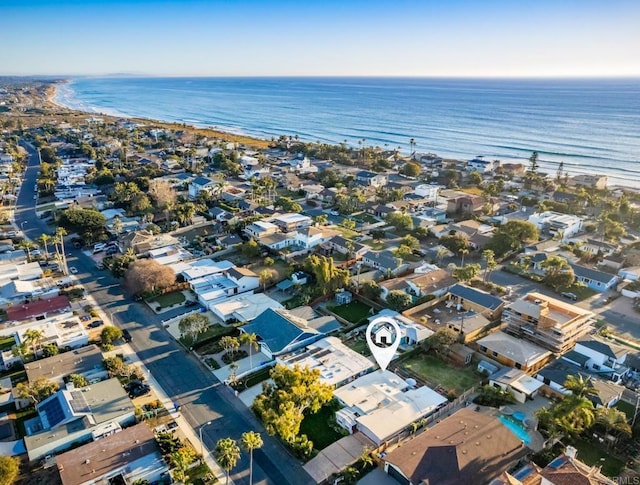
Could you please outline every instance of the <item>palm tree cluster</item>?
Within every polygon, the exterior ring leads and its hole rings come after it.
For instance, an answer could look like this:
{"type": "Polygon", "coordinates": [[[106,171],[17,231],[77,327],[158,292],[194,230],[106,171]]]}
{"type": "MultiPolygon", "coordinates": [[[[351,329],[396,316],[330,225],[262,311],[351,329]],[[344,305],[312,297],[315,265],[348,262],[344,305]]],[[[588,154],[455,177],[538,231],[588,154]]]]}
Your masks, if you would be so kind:
{"type": "Polygon", "coordinates": [[[539,420],[540,426],[553,439],[558,439],[562,435],[572,438],[576,438],[597,424],[601,425],[605,430],[606,434],[616,437],[623,435],[631,435],[631,428],[624,413],[618,409],[602,407],[596,409],[592,401],[600,392],[593,385],[592,378],[581,375],[573,375],[568,377],[564,384],[565,389],[570,390],[571,394],[567,395],[559,402],[549,408],[540,409],[536,415],[539,420]]]}
{"type": "MultiPolygon", "coordinates": [[[[215,458],[221,468],[225,470],[226,478],[227,485],[229,481],[230,472],[236,465],[241,455],[241,450],[236,441],[231,438],[223,438],[217,441],[214,453],[215,458]]],[[[245,451],[249,452],[250,460],[250,467],[249,484],[252,485],[253,481],[253,450],[263,447],[263,441],[259,433],[253,431],[249,431],[242,434],[240,441],[240,445],[245,451]]]]}

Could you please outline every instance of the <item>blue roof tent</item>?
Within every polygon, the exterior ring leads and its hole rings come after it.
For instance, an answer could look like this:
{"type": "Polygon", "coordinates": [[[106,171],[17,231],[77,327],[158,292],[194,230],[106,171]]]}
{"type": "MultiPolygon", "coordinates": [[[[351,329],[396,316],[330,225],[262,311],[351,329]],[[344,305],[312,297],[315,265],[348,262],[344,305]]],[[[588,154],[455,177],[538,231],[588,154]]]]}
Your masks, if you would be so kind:
{"type": "Polygon", "coordinates": [[[503,300],[488,293],[469,287],[460,284],[456,284],[449,290],[449,294],[474,303],[488,309],[494,311],[504,304],[503,300]]]}
{"type": "MultiPolygon", "coordinates": [[[[296,317],[291,315],[285,310],[279,310],[267,309],[250,323],[242,327],[241,330],[248,334],[255,333],[260,339],[260,343],[267,355],[271,357],[297,349],[322,337],[323,334],[312,328],[302,328],[291,321],[296,317]]],[[[301,320],[306,324],[307,321],[301,320]]]]}

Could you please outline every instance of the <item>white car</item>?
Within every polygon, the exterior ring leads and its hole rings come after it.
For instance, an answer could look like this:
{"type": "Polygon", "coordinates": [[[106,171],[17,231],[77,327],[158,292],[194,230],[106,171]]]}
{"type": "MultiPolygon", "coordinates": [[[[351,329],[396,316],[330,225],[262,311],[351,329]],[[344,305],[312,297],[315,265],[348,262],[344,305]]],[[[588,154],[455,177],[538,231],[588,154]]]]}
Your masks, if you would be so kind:
{"type": "Polygon", "coordinates": [[[70,273],[75,274],[79,273],[78,272],[78,270],[74,267],[70,267],[69,269],[70,273]]]}

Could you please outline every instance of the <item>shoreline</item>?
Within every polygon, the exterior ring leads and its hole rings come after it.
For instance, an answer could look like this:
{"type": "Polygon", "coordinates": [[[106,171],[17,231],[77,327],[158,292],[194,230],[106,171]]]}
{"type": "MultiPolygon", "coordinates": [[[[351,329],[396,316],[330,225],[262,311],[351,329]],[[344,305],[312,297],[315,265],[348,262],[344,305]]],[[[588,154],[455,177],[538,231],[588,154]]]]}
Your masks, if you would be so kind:
{"type": "MultiPolygon", "coordinates": [[[[47,102],[55,108],[77,113],[107,117],[114,119],[128,119],[132,121],[144,123],[152,123],[167,129],[181,129],[188,128],[199,134],[246,145],[252,145],[257,148],[268,148],[270,140],[251,135],[239,134],[221,130],[217,127],[212,127],[205,125],[198,126],[189,122],[167,121],[121,113],[111,114],[99,111],[100,107],[94,111],[68,106],[59,101],[57,97],[60,85],[72,84],[70,78],[53,83],[47,88],[47,102]]],[[[628,185],[621,183],[621,177],[614,177],[604,173],[610,181],[613,177],[616,182],[606,186],[610,190],[627,190],[640,193],[640,184],[628,185]]],[[[522,163],[526,164],[526,160],[513,159],[515,160],[504,160],[503,163],[522,163]]],[[[577,175],[582,173],[593,174],[599,174],[595,171],[586,171],[573,174],[577,175]]],[[[459,157],[452,157],[442,156],[446,159],[459,159],[459,157]]],[[[307,143],[315,144],[310,139],[307,143]]],[[[338,145],[333,142],[328,145],[338,145]]]]}

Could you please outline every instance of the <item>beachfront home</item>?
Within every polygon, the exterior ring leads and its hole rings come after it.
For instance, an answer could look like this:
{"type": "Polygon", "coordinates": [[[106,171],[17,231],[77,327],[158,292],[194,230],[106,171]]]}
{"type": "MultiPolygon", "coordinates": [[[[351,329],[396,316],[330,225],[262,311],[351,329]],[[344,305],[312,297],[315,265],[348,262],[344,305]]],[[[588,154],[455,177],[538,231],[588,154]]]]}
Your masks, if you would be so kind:
{"type": "Polygon", "coordinates": [[[466,169],[469,172],[478,172],[484,174],[492,172],[494,167],[494,163],[487,160],[485,160],[481,157],[477,157],[467,162],[466,169]]]}
{"type": "Polygon", "coordinates": [[[359,185],[369,186],[377,188],[382,187],[387,183],[387,176],[383,174],[379,174],[374,172],[366,171],[363,170],[356,173],[355,180],[359,185]]]}

